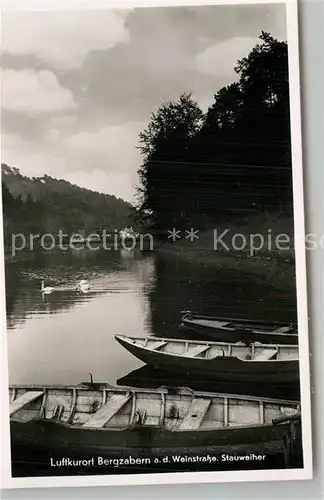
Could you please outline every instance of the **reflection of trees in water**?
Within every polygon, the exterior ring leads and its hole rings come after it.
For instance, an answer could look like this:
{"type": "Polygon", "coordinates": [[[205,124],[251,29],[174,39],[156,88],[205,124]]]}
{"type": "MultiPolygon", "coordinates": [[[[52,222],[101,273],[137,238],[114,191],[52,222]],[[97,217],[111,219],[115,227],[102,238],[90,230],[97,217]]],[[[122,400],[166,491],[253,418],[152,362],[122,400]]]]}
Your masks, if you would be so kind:
{"type": "Polygon", "coordinates": [[[28,316],[45,313],[48,314],[55,314],[63,312],[73,308],[76,304],[82,300],[91,300],[94,294],[82,297],[78,296],[75,291],[65,292],[54,292],[50,295],[45,295],[37,290],[28,290],[24,287],[21,289],[16,289],[11,295],[10,311],[7,307],[7,328],[13,328],[17,325],[25,322],[28,316]]]}
{"type": "Polygon", "coordinates": [[[84,250],[64,252],[55,250],[56,251],[34,252],[19,261],[6,264],[6,289],[7,323],[8,328],[12,328],[16,325],[24,322],[28,315],[45,313],[50,314],[55,314],[70,310],[78,303],[91,300],[99,294],[103,294],[110,288],[118,287],[121,279],[125,282],[125,288],[132,277],[137,276],[143,279],[149,276],[151,266],[143,266],[144,262],[138,262],[133,254],[126,259],[119,251],[101,251],[95,252],[84,250]],[[76,294],[75,287],[80,279],[89,279],[91,283],[91,290],[87,295],[76,294]],[[64,288],[49,295],[42,294],[40,290],[41,279],[45,279],[45,286],[55,286],[64,288]]]}
{"type": "MultiPolygon", "coordinates": [[[[155,261],[154,257],[144,256],[143,254],[143,260],[136,261],[136,273],[140,280],[141,286],[141,293],[147,298],[150,294],[152,289],[155,285],[155,261]]],[[[144,329],[147,330],[148,334],[152,333],[151,323],[152,325],[151,309],[149,300],[142,300],[141,303],[142,310],[144,323],[144,329]]]]}
{"type": "Polygon", "coordinates": [[[291,296],[280,296],[271,283],[258,283],[248,274],[198,262],[188,262],[175,257],[137,253],[127,254],[118,251],[80,252],[76,255],[69,252],[53,252],[33,253],[27,260],[6,265],[6,296],[8,323],[9,328],[24,321],[27,315],[41,312],[53,314],[69,310],[82,301],[92,300],[99,293],[132,290],[132,283],[141,283],[140,293],[148,297],[148,301],[144,301],[143,315],[148,331],[159,335],[178,336],[177,328],[179,323],[181,310],[190,309],[202,313],[222,316],[293,321],[296,316],[295,298],[291,296]],[[80,279],[89,279],[91,286],[90,294],[83,296],[77,295],[73,288],[80,279]],[[45,279],[45,285],[65,287],[68,289],[42,297],[40,286],[41,279],[45,279]]]}
{"type": "Polygon", "coordinates": [[[293,295],[281,295],[275,289],[273,283],[258,282],[249,274],[202,263],[184,261],[178,258],[167,258],[163,256],[158,256],[155,261],[155,282],[148,295],[151,309],[152,330],[158,335],[166,335],[171,336],[177,333],[177,328],[180,318],[180,311],[188,309],[198,312],[217,316],[265,319],[291,322],[296,319],[296,301],[293,295]]]}
{"type": "Polygon", "coordinates": [[[18,292],[21,288],[21,283],[22,279],[16,269],[17,265],[13,263],[5,266],[5,282],[6,304],[7,323],[7,327],[13,327],[15,323],[18,323],[24,320],[26,314],[16,311],[16,304],[18,297],[18,292]]]}

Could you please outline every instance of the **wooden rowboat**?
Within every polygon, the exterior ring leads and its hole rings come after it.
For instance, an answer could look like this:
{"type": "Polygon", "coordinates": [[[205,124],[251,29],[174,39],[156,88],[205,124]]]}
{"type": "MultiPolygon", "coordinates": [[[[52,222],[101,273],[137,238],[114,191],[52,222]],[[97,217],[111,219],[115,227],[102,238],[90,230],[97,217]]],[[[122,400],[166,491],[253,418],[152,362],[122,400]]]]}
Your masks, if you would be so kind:
{"type": "Polygon", "coordinates": [[[162,387],[158,389],[142,389],[101,386],[96,385],[94,390],[87,386],[13,386],[9,388],[10,408],[11,442],[12,450],[18,449],[48,451],[51,456],[89,458],[97,463],[100,456],[109,459],[116,456],[151,457],[172,457],[179,453],[189,456],[211,451],[220,458],[222,453],[242,453],[246,456],[251,453],[270,455],[283,454],[288,464],[291,451],[295,446],[296,433],[292,431],[292,425],[300,425],[300,402],[216,393],[196,392],[183,388],[170,390],[162,387]]]}
{"type": "Polygon", "coordinates": [[[269,383],[273,384],[294,383],[299,382],[299,371],[298,346],[294,345],[254,344],[245,345],[240,343],[228,343],[174,339],[154,337],[132,337],[120,335],[115,335],[116,340],[132,354],[146,363],[161,368],[184,373],[202,375],[214,380],[227,381],[269,383]]]}
{"type": "Polygon", "coordinates": [[[298,333],[296,324],[286,324],[270,322],[261,322],[254,320],[249,320],[209,317],[196,314],[187,311],[182,314],[179,330],[212,339],[213,341],[234,342],[242,341],[247,343],[252,342],[288,344],[298,344],[298,333]]]}

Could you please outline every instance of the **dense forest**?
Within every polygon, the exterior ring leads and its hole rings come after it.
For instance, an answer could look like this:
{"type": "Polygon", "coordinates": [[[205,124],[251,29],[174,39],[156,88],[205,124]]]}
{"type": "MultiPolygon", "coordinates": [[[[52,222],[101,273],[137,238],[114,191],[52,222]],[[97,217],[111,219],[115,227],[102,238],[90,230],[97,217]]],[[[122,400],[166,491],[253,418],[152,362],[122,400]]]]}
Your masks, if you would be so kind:
{"type": "Polygon", "coordinates": [[[14,233],[35,234],[41,234],[50,233],[54,235],[60,230],[70,235],[76,232],[86,235],[106,229],[108,233],[129,225],[133,210],[130,204],[114,196],[103,194],[79,187],[64,180],[59,180],[46,175],[42,177],[35,177],[31,178],[21,175],[18,169],[2,164],[2,187],[5,241],[10,242],[10,235],[14,233]]]}
{"type": "Polygon", "coordinates": [[[214,96],[214,101],[205,114],[189,93],[181,95],[177,101],[165,102],[152,116],[148,127],[140,135],[139,147],[143,156],[143,162],[139,170],[140,182],[138,187],[139,213],[143,221],[161,231],[174,227],[179,229],[192,226],[198,228],[208,227],[212,222],[226,221],[240,214],[246,216],[272,211],[288,214],[292,212],[292,174],[290,136],[289,90],[287,43],[276,40],[269,33],[261,32],[260,41],[247,56],[238,62],[236,67],[237,81],[219,90],[214,96]]]}

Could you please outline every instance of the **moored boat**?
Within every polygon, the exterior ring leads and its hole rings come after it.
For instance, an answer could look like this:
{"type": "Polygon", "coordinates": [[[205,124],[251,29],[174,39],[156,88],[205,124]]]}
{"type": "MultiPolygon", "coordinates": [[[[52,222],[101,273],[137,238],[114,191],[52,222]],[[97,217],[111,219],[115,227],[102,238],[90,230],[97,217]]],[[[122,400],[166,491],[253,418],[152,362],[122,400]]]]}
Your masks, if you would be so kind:
{"type": "Polygon", "coordinates": [[[184,311],[182,314],[179,330],[185,332],[214,340],[214,341],[233,342],[243,341],[248,343],[253,342],[288,344],[298,344],[298,332],[297,327],[294,323],[290,324],[285,324],[277,322],[263,322],[255,320],[236,319],[206,316],[184,311]]]}
{"type": "Polygon", "coordinates": [[[78,456],[85,460],[94,458],[97,465],[98,457],[153,457],[173,456],[177,453],[184,455],[211,452],[218,457],[223,453],[263,454],[267,456],[283,454],[289,466],[292,450],[296,450],[296,427],[300,427],[300,402],[216,393],[196,392],[186,388],[168,389],[162,387],[158,389],[142,389],[100,386],[96,384],[95,389],[85,386],[42,386],[13,386],[9,388],[11,439],[11,449],[48,450],[51,456],[78,456]]]}
{"type": "Polygon", "coordinates": [[[149,365],[182,373],[195,374],[222,381],[252,382],[278,384],[297,383],[299,379],[298,345],[281,345],[252,343],[251,344],[199,341],[153,337],[135,337],[116,335],[116,340],[132,354],[149,365]]]}

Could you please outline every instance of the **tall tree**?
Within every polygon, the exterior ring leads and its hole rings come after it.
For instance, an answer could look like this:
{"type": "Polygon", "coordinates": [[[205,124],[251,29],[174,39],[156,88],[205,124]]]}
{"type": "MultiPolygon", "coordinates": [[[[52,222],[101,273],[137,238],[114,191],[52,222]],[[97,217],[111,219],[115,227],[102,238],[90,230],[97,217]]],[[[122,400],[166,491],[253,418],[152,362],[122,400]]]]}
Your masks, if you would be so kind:
{"type": "Polygon", "coordinates": [[[170,101],[163,104],[151,117],[151,121],[145,131],[140,134],[140,149],[143,155],[143,164],[139,170],[140,182],[139,193],[141,197],[141,212],[150,216],[158,229],[166,229],[169,225],[170,220],[181,220],[188,209],[190,204],[190,197],[185,184],[188,180],[187,162],[190,158],[192,144],[200,130],[203,114],[197,103],[193,100],[190,94],[182,94],[178,100],[174,102],[170,101]]]}
{"type": "MultiPolygon", "coordinates": [[[[292,197],[292,185],[290,139],[289,86],[287,44],[274,39],[270,34],[262,32],[260,37],[261,43],[256,45],[247,57],[239,61],[235,69],[238,76],[237,82],[220,90],[215,96],[214,104],[209,108],[200,136],[200,157],[208,157],[209,161],[214,163],[214,189],[221,195],[229,194],[230,208],[239,208],[248,209],[249,204],[258,206],[261,208],[279,206],[282,202],[291,203],[292,197]]],[[[219,200],[224,201],[224,195],[219,200]]]]}

